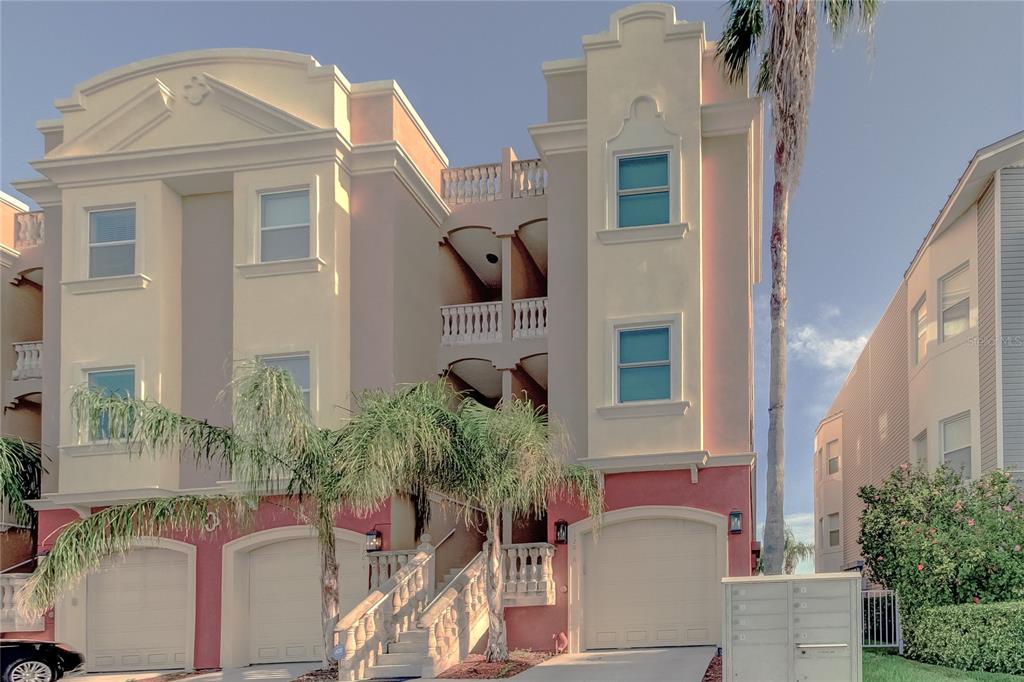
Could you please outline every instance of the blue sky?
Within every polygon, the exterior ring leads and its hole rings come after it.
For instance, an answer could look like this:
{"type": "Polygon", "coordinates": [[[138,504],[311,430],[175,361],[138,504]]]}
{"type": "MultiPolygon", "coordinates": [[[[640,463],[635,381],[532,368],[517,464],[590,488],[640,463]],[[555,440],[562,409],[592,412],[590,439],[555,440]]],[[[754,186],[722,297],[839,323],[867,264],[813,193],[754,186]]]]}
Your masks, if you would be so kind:
{"type": "MultiPolygon", "coordinates": [[[[866,35],[850,35],[838,49],[822,34],[805,167],[790,213],[790,378],[787,411],[786,511],[800,535],[811,532],[811,456],[813,433],[869,331],[880,317],[913,253],[975,149],[1024,128],[1024,2],[892,2],[882,5],[871,50],[866,35]]],[[[497,160],[502,146],[513,146],[522,157],[535,154],[526,126],[545,120],[545,88],[539,65],[544,60],[581,56],[580,36],[606,29],[609,14],[626,3],[452,3],[146,2],[106,3],[4,2],[0,2],[0,156],[3,191],[11,192],[10,180],[33,175],[26,161],[41,157],[42,145],[33,122],[57,116],[51,101],[69,95],[75,83],[118,65],[161,54],[205,47],[263,47],[303,52],[337,66],[353,81],[397,79],[455,166],[497,160]]],[[[755,289],[757,324],[757,451],[765,450],[767,367],[767,285],[755,289]]],[[[724,4],[719,2],[675,2],[680,18],[705,21],[711,38],[719,35],[724,4]]],[[[758,519],[763,519],[764,465],[760,466],[758,519]]],[[[768,232],[770,192],[765,191],[765,237],[768,232]]]]}

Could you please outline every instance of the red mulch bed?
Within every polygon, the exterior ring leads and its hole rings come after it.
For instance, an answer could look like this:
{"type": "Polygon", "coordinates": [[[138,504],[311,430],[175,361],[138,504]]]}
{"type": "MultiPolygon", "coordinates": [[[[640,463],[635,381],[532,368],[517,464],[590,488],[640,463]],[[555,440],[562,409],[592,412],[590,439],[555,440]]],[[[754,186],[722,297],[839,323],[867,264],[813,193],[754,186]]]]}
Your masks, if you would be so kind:
{"type": "Polygon", "coordinates": [[[470,655],[465,661],[448,669],[439,675],[439,679],[499,679],[510,678],[552,657],[552,651],[512,650],[508,662],[487,662],[484,656],[476,654],[470,655]]]}
{"type": "Polygon", "coordinates": [[[722,682],[722,659],[720,655],[716,655],[711,661],[704,675],[702,682],[722,682]]]}

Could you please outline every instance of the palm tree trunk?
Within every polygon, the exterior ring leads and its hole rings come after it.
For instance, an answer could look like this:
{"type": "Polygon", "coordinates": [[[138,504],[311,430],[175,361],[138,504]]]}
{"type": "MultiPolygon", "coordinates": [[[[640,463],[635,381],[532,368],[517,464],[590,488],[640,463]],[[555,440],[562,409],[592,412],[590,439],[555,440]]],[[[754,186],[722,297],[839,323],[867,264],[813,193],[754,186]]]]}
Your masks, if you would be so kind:
{"type": "Polygon", "coordinates": [[[775,179],[773,195],[773,219],[770,243],[772,278],[770,310],[771,318],[769,412],[769,426],[767,452],[767,485],[763,556],[764,572],[769,575],[781,574],[784,566],[784,409],[786,386],[786,322],[788,305],[787,286],[788,213],[789,187],[781,161],[784,155],[784,142],[780,141],[776,144],[775,161],[775,179]]]}
{"type": "Polygon", "coordinates": [[[500,536],[499,513],[487,512],[487,596],[489,625],[486,661],[508,661],[508,647],[503,605],[504,577],[500,536]]]}
{"type": "Polygon", "coordinates": [[[339,616],[338,565],[336,553],[336,542],[332,527],[329,531],[319,533],[319,546],[321,557],[322,607],[322,614],[324,649],[323,660],[325,667],[334,667],[337,663],[331,656],[334,646],[334,631],[339,616]]]}

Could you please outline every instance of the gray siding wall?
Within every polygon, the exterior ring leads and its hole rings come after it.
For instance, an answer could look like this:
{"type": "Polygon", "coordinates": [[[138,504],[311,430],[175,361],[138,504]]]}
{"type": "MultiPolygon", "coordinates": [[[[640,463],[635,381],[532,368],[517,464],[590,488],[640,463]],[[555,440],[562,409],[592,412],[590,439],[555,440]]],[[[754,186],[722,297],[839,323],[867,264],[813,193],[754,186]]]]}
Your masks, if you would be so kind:
{"type": "Polygon", "coordinates": [[[978,311],[979,393],[980,457],[982,474],[998,468],[996,357],[996,315],[995,296],[995,191],[992,183],[981,197],[978,207],[978,311]]]}
{"type": "Polygon", "coordinates": [[[1004,468],[1017,472],[1024,478],[1024,168],[1005,168],[1000,173],[1000,203],[1001,235],[1000,244],[1002,337],[1004,341],[1000,346],[1002,355],[1003,405],[1002,409],[1004,468]]]}

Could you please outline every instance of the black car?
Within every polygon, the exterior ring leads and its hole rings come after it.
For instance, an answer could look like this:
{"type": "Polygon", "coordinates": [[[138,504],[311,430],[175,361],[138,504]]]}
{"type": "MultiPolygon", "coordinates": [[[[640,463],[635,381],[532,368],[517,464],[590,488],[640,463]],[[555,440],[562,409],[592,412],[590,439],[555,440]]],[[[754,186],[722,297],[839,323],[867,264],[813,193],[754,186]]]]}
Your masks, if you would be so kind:
{"type": "Polygon", "coordinates": [[[64,644],[54,642],[26,640],[14,640],[2,639],[0,643],[0,666],[2,666],[2,682],[55,682],[67,673],[75,670],[83,664],[84,658],[81,654],[64,644]]]}

